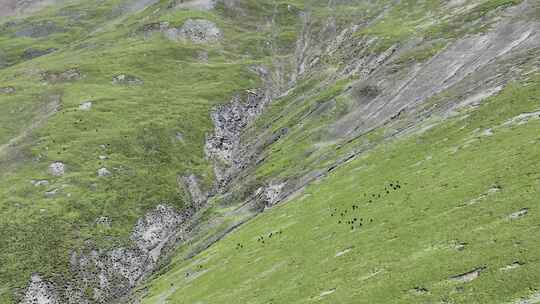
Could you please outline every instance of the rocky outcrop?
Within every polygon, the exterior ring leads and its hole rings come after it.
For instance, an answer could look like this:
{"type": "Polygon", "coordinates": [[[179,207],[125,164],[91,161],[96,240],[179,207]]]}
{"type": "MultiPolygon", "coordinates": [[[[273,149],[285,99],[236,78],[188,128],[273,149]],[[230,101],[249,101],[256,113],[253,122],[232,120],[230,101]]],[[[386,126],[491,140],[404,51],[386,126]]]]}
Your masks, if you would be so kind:
{"type": "Polygon", "coordinates": [[[177,1],[172,2],[171,7],[183,9],[192,9],[206,11],[214,9],[215,6],[217,1],[215,0],[177,0],[177,1]]]}
{"type": "Polygon", "coordinates": [[[211,115],[214,126],[214,133],[207,138],[205,149],[206,154],[215,164],[215,173],[219,189],[224,189],[231,179],[233,175],[243,168],[246,164],[246,160],[243,154],[245,149],[241,144],[241,139],[242,131],[261,114],[264,107],[269,101],[269,99],[262,90],[249,90],[244,97],[238,96],[234,97],[231,103],[219,106],[211,115]]]}
{"type": "MultiPolygon", "coordinates": [[[[193,214],[193,210],[189,208],[180,212],[168,205],[160,205],[138,221],[133,230],[131,236],[133,247],[121,247],[106,251],[101,250],[88,243],[84,250],[72,253],[71,260],[71,268],[75,278],[65,285],[63,289],[59,289],[52,284],[45,281],[37,274],[33,275],[25,294],[22,304],[47,304],[66,303],[70,304],[91,303],[108,303],[125,295],[143,279],[149,275],[158,267],[160,259],[166,250],[172,247],[178,239],[180,228],[193,214]]],[[[110,218],[100,217],[95,224],[110,226],[110,218]]]]}
{"type": "MultiPolygon", "coordinates": [[[[520,63],[514,60],[526,60],[525,53],[540,46],[539,32],[540,26],[538,22],[517,20],[529,9],[531,3],[527,1],[520,5],[507,10],[504,18],[500,19],[491,30],[456,40],[426,62],[400,66],[400,73],[392,73],[396,59],[408,46],[397,48],[393,46],[373,60],[368,61],[349,72],[360,77],[359,83],[376,84],[383,93],[358,106],[334,124],[334,134],[340,136],[358,136],[383,125],[403,112],[415,112],[422,108],[423,103],[444,91],[460,86],[459,91],[468,93],[464,97],[477,95],[487,88],[500,88],[512,78],[520,63]]],[[[446,111],[461,105],[462,98],[445,103],[446,111]]],[[[415,118],[411,123],[417,125],[419,119],[415,118]]],[[[357,65],[354,60],[351,66],[357,65]]]]}
{"type": "Polygon", "coordinates": [[[30,283],[26,291],[25,296],[21,302],[21,304],[61,304],[60,299],[58,294],[54,286],[50,283],[42,279],[39,274],[33,274],[31,278],[30,283]]]}
{"type": "Polygon", "coordinates": [[[155,33],[162,33],[169,39],[175,41],[184,42],[189,41],[197,44],[216,43],[223,39],[223,32],[215,23],[208,20],[200,19],[188,19],[179,27],[173,27],[167,22],[161,22],[146,24],[140,30],[145,36],[149,36],[155,33]]]}
{"type": "Polygon", "coordinates": [[[173,40],[188,40],[194,43],[214,43],[220,41],[223,37],[222,31],[218,28],[216,24],[210,21],[201,19],[189,19],[179,28],[170,29],[166,32],[166,36],[173,40]]]}

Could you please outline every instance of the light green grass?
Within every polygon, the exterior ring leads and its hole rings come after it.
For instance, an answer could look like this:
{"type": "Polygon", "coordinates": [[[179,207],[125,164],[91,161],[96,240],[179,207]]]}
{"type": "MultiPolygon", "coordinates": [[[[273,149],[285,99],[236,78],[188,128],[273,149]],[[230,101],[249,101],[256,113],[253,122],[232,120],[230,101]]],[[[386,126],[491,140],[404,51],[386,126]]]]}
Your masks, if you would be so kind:
{"type": "Polygon", "coordinates": [[[381,146],[338,170],[325,179],[308,187],[301,197],[261,215],[193,259],[175,262],[166,273],[159,276],[149,285],[149,294],[143,303],[315,303],[508,303],[539,289],[538,232],[538,197],[540,190],[538,161],[540,120],[536,119],[519,126],[500,126],[507,120],[523,112],[534,111],[540,109],[539,90],[540,77],[528,83],[515,83],[465,118],[451,120],[428,132],[381,146]],[[486,267],[478,279],[468,283],[451,282],[448,278],[477,268],[486,267]],[[509,220],[507,216],[523,208],[529,208],[529,214],[517,220],[509,220]],[[355,217],[363,220],[363,227],[338,224],[338,220],[347,221],[355,217]],[[503,271],[499,269],[517,261],[525,264],[515,270],[503,271]],[[493,137],[484,137],[477,131],[496,126],[493,137]],[[384,188],[398,181],[402,188],[386,194],[384,188]],[[424,288],[429,291],[421,294],[414,292],[414,288],[424,288]],[[455,248],[458,243],[467,243],[462,251],[455,248]],[[320,297],[323,293],[336,289],[333,293],[320,297]],[[352,204],[360,206],[358,210],[351,210],[352,204]],[[339,214],[346,210],[347,214],[342,218],[339,214]],[[500,191],[488,194],[491,188],[500,191]],[[257,242],[264,235],[265,243],[257,242]],[[348,249],[342,256],[335,256],[348,249]]]}
{"type": "MultiPolygon", "coordinates": [[[[180,208],[188,203],[184,189],[177,184],[177,176],[194,173],[201,177],[203,189],[211,189],[214,172],[203,151],[205,136],[213,130],[210,113],[216,105],[228,102],[234,94],[261,85],[257,75],[249,70],[250,65],[267,62],[269,53],[262,41],[271,40],[274,33],[266,31],[245,35],[247,29],[255,27],[249,19],[244,23],[229,19],[223,11],[200,13],[185,11],[166,11],[164,2],[117,22],[114,18],[106,22],[116,2],[106,2],[101,5],[87,2],[81,6],[55,7],[42,12],[31,21],[50,20],[64,23],[66,17],[58,17],[60,11],[71,10],[89,15],[80,26],[71,26],[69,31],[38,39],[17,39],[10,36],[16,29],[1,34],[0,45],[12,59],[11,66],[0,71],[0,86],[14,86],[16,93],[0,96],[0,145],[20,136],[9,155],[0,155],[0,233],[5,236],[0,242],[0,303],[11,303],[17,299],[14,295],[25,287],[32,273],[37,272],[59,284],[70,277],[69,254],[89,241],[103,249],[129,244],[129,234],[137,219],[161,202],[180,208]],[[224,41],[213,45],[199,45],[171,42],[158,33],[146,38],[136,31],[144,24],[157,21],[168,21],[175,26],[194,16],[215,21],[224,31],[224,41]],[[40,74],[45,71],[61,72],[76,67],[83,76],[79,81],[45,83],[40,74]],[[18,56],[27,46],[42,46],[59,47],[55,53],[24,62],[18,56]],[[39,124],[33,124],[44,116],[43,108],[51,95],[61,95],[61,102],[56,113],[39,124]],[[133,75],[145,81],[141,86],[113,85],[112,78],[121,73],[133,75]],[[66,164],[66,175],[52,178],[47,172],[48,164],[59,160],[66,164]],[[101,216],[108,216],[112,222],[111,228],[98,227],[94,221],[101,216]],[[99,178],[96,171],[104,166],[112,172],[112,177],[99,178]],[[209,55],[209,63],[197,61],[197,52],[205,50],[209,55]],[[93,103],[91,111],[80,111],[77,106],[90,99],[93,103]],[[36,187],[30,181],[47,179],[51,185],[36,187]],[[56,195],[46,197],[45,192],[59,189],[56,195]],[[182,140],[176,140],[176,133],[182,133],[182,140]],[[107,160],[99,160],[100,155],[108,156],[107,160]]],[[[30,23],[28,19],[17,24],[21,27],[30,23]]],[[[283,28],[295,26],[284,22],[283,28]]]]}

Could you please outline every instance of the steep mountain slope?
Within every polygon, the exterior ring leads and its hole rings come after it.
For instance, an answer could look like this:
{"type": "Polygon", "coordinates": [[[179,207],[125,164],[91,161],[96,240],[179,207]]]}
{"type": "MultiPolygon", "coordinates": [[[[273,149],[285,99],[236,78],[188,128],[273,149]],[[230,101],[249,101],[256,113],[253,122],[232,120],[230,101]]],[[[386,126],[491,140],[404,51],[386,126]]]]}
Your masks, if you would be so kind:
{"type": "Polygon", "coordinates": [[[191,1],[73,1],[7,4],[3,16],[19,14],[0,21],[0,209],[0,247],[0,302],[5,303],[294,303],[315,302],[338,303],[536,303],[540,297],[537,199],[540,191],[538,132],[540,128],[540,5],[533,0],[430,1],[257,1],[253,0],[191,1]],[[46,8],[35,12],[25,9],[39,4],[46,8]]]}

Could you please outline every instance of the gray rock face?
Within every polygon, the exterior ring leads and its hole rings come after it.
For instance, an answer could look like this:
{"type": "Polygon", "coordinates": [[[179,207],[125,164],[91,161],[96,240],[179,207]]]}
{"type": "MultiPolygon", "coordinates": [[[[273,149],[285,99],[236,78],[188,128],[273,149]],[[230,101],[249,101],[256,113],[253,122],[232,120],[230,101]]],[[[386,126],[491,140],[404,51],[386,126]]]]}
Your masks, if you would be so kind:
{"type": "Polygon", "coordinates": [[[357,107],[334,124],[335,135],[357,136],[378,127],[399,115],[400,112],[418,108],[424,102],[430,98],[442,92],[458,85],[463,85],[464,80],[471,91],[477,87],[485,88],[488,80],[493,82],[493,87],[497,87],[509,78],[508,74],[512,72],[512,64],[508,64],[509,60],[513,59],[523,52],[540,47],[540,23],[517,20],[528,8],[528,2],[524,2],[522,5],[508,9],[506,18],[501,19],[490,31],[457,40],[425,63],[416,65],[406,69],[407,73],[400,77],[391,74],[385,64],[391,61],[393,54],[398,51],[395,47],[390,48],[373,61],[365,62],[353,58],[349,66],[353,69],[347,69],[347,73],[359,76],[362,81],[379,84],[382,93],[357,107]]]}
{"type": "Polygon", "coordinates": [[[52,21],[44,21],[41,22],[30,24],[24,28],[16,32],[15,35],[18,37],[29,37],[36,38],[45,37],[53,33],[60,32],[64,31],[64,29],[56,24],[52,21]]]}
{"type": "Polygon", "coordinates": [[[0,3],[0,16],[14,16],[32,12],[40,9],[48,5],[54,4],[57,0],[2,0],[0,3]]]}
{"type": "Polygon", "coordinates": [[[54,176],[61,176],[65,174],[65,164],[61,162],[53,162],[49,167],[49,173],[54,176]]]}
{"type": "Polygon", "coordinates": [[[199,182],[196,176],[192,174],[190,175],[182,177],[185,187],[190,195],[191,199],[191,200],[196,206],[200,206],[206,201],[207,197],[200,188],[199,186],[199,182]]]}
{"type": "Polygon", "coordinates": [[[216,24],[212,22],[207,20],[197,19],[188,19],[181,27],[177,28],[171,28],[166,31],[165,34],[169,39],[179,41],[184,41],[188,40],[194,43],[214,43],[220,41],[223,37],[222,31],[218,28],[216,24]]]}
{"type": "MultiPolygon", "coordinates": [[[[71,261],[72,270],[76,275],[75,279],[64,292],[69,304],[83,303],[85,290],[92,290],[93,298],[89,299],[98,303],[109,303],[114,299],[118,299],[126,294],[159,265],[159,259],[167,247],[172,245],[177,241],[179,228],[191,215],[190,211],[177,212],[174,208],[164,205],[160,205],[138,221],[133,230],[131,237],[134,245],[130,247],[122,247],[106,251],[101,251],[89,248],[83,252],[72,254],[71,261]]],[[[110,219],[106,217],[101,217],[96,220],[96,224],[106,227],[110,226],[110,219]]]]}
{"type": "Polygon", "coordinates": [[[240,142],[241,132],[257,117],[261,114],[264,107],[270,100],[263,90],[251,90],[245,99],[238,97],[233,98],[232,102],[218,107],[211,115],[212,120],[214,123],[214,134],[208,137],[205,146],[205,151],[207,156],[215,162],[215,173],[219,187],[222,188],[226,186],[230,180],[233,174],[242,168],[246,160],[242,153],[242,148],[240,142]]]}
{"type": "Polygon", "coordinates": [[[147,253],[154,263],[156,262],[163,247],[169,239],[171,237],[175,234],[176,228],[184,219],[173,209],[164,205],[159,205],[154,211],[148,214],[143,218],[139,220],[132,234],[131,238],[137,246],[137,248],[147,253]]]}
{"type": "Polygon", "coordinates": [[[286,184],[284,183],[271,183],[271,184],[267,186],[264,190],[265,199],[267,207],[271,207],[278,203],[281,199],[281,195],[286,184]]]}
{"type": "Polygon", "coordinates": [[[188,1],[180,0],[181,1],[176,0],[174,6],[175,8],[186,9],[190,9],[201,10],[206,11],[214,9],[215,6],[217,1],[215,0],[192,0],[188,1]]]}
{"type": "Polygon", "coordinates": [[[59,304],[61,303],[57,292],[52,284],[43,280],[39,274],[33,274],[26,292],[21,304],[59,304]]]}
{"type": "MultiPolygon", "coordinates": [[[[166,205],[160,205],[138,221],[133,230],[131,236],[134,246],[117,248],[107,251],[103,251],[93,248],[93,244],[87,244],[87,248],[80,252],[73,252],[71,258],[71,268],[75,277],[61,289],[57,289],[51,284],[42,280],[38,275],[34,275],[26,292],[22,304],[62,304],[108,303],[125,295],[143,279],[155,270],[163,253],[175,243],[179,237],[177,234],[182,224],[193,215],[193,210],[185,210],[180,213],[173,208],[166,205]],[[90,290],[91,297],[87,298],[90,290]]],[[[96,224],[105,227],[110,226],[111,220],[107,217],[101,217],[96,220],[96,224]]]]}

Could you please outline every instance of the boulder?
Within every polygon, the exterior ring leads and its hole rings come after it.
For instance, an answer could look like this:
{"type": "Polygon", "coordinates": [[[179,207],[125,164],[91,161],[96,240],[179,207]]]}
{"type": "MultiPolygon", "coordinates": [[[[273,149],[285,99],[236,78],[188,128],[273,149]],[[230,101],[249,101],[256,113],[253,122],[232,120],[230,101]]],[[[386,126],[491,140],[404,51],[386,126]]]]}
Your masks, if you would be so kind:
{"type": "Polygon", "coordinates": [[[172,40],[179,41],[184,41],[188,40],[194,43],[215,43],[220,41],[223,37],[222,31],[218,28],[216,24],[210,21],[202,19],[188,19],[181,27],[177,28],[170,28],[165,32],[167,37],[172,40]]]}
{"type": "Polygon", "coordinates": [[[86,101],[79,105],[79,110],[86,111],[90,110],[93,104],[91,101],[86,101]]]}
{"type": "Polygon", "coordinates": [[[112,175],[112,174],[107,168],[103,167],[104,168],[100,168],[97,173],[99,177],[104,177],[112,175]]]}
{"type": "Polygon", "coordinates": [[[61,176],[65,174],[65,164],[61,162],[53,162],[49,167],[49,173],[54,176],[61,176]]]}
{"type": "Polygon", "coordinates": [[[9,87],[0,87],[0,94],[11,94],[15,92],[16,91],[15,88],[11,87],[7,86],[9,87]]]}
{"type": "Polygon", "coordinates": [[[115,76],[114,75],[112,82],[113,84],[122,85],[141,85],[145,82],[143,80],[136,77],[136,76],[125,74],[120,74],[115,76]]]}

